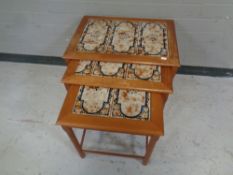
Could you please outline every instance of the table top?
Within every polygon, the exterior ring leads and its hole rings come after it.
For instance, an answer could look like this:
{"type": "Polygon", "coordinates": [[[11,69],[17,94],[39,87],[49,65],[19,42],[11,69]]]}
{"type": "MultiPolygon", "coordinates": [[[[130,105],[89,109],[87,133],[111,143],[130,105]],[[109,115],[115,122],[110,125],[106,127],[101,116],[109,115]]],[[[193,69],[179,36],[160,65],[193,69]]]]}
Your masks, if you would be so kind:
{"type": "Polygon", "coordinates": [[[74,59],[106,61],[117,62],[132,63],[156,65],[171,66],[177,67],[180,65],[175,31],[174,21],[172,20],[151,19],[139,18],[103,17],[99,16],[84,16],[81,21],[71,40],[71,41],[64,55],[64,59],[74,59]]]}
{"type": "Polygon", "coordinates": [[[72,85],[69,89],[62,108],[58,119],[57,124],[65,126],[98,130],[116,132],[136,134],[143,135],[163,135],[164,130],[163,125],[163,109],[166,99],[163,95],[156,93],[151,93],[142,91],[130,90],[123,90],[110,88],[94,87],[72,85]]]}

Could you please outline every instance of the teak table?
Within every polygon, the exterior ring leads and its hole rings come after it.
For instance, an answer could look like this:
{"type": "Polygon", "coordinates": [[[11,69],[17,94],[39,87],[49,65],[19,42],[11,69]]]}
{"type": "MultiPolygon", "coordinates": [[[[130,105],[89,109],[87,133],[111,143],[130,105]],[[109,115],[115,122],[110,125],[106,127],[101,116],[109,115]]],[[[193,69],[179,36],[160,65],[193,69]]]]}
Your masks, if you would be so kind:
{"type": "Polygon", "coordinates": [[[173,91],[172,86],[172,82],[177,70],[180,65],[176,39],[174,21],[172,20],[128,18],[90,16],[84,16],[72,38],[64,56],[67,63],[67,69],[62,80],[67,90],[67,94],[59,116],[57,122],[65,131],[73,143],[79,154],[83,159],[86,152],[129,157],[142,159],[145,166],[147,164],[157,141],[164,133],[163,111],[168,95],[173,91]],[[83,145],[86,132],[88,129],[93,130],[123,133],[146,136],[145,144],[146,150],[144,155],[131,155],[120,153],[107,152],[84,149],[83,145]],[[80,142],[76,137],[72,128],[80,128],[84,130],[80,142]]]}

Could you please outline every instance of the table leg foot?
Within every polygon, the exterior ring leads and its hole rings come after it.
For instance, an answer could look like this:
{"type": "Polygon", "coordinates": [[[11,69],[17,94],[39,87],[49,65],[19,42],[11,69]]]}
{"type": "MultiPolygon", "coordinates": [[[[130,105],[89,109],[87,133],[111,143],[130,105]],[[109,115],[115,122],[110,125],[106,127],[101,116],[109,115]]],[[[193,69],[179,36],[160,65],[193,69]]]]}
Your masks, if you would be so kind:
{"type": "Polygon", "coordinates": [[[146,151],[143,161],[143,165],[147,165],[147,164],[149,161],[151,155],[153,151],[155,145],[159,138],[159,137],[152,136],[149,141],[149,142],[146,147],[146,151]]]}

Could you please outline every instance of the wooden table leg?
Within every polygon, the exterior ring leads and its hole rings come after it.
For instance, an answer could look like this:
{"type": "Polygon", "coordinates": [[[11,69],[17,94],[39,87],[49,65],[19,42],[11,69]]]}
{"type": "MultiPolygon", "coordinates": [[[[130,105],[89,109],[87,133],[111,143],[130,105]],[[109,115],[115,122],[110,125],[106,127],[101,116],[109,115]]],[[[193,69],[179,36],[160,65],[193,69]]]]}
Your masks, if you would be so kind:
{"type": "Polygon", "coordinates": [[[79,154],[81,158],[84,158],[85,157],[85,153],[83,151],[79,142],[78,141],[78,140],[75,135],[72,129],[73,128],[67,127],[62,126],[63,129],[67,134],[75,147],[79,154]]]}
{"type": "Polygon", "coordinates": [[[83,129],[83,131],[80,144],[81,145],[81,149],[82,148],[84,141],[86,133],[86,129],[83,129]]]}
{"type": "Polygon", "coordinates": [[[148,162],[153,151],[154,147],[156,143],[159,138],[160,137],[152,136],[150,139],[148,144],[146,148],[146,152],[143,160],[143,165],[147,165],[148,162]]]}
{"type": "Polygon", "coordinates": [[[65,87],[68,92],[70,86],[66,84],[64,84],[65,87]]]}

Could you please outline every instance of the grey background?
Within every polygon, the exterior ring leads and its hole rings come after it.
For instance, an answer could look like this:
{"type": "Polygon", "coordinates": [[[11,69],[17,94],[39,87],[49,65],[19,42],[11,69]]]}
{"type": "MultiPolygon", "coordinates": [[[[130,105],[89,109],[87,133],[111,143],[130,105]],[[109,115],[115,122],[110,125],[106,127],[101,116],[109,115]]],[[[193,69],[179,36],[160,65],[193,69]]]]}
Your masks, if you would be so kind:
{"type": "Polygon", "coordinates": [[[63,53],[78,23],[83,15],[100,15],[117,16],[138,17],[161,18],[168,18],[176,20],[177,35],[182,65],[207,66],[214,67],[233,68],[233,62],[232,58],[233,52],[233,0],[143,0],[52,0],[0,0],[0,52],[40,55],[57,56],[62,56],[63,53]]]}

